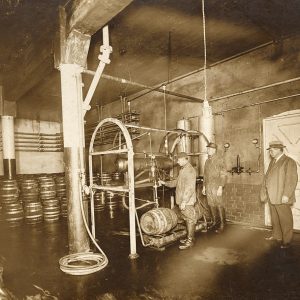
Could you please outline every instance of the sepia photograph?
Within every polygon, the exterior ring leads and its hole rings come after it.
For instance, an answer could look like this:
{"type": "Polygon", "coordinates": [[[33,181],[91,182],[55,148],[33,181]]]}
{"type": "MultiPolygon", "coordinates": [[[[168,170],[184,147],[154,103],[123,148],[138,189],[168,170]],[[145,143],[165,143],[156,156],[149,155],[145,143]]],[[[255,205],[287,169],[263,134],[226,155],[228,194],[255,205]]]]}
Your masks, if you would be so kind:
{"type": "Polygon", "coordinates": [[[300,0],[0,0],[0,300],[299,300],[300,294],[300,0]]]}

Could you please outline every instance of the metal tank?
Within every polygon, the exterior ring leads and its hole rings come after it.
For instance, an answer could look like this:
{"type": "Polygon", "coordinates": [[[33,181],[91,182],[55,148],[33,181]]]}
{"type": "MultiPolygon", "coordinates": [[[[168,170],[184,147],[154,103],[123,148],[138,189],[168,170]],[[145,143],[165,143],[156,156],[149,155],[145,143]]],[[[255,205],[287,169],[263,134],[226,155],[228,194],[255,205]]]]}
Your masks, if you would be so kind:
{"type": "Polygon", "coordinates": [[[214,120],[211,107],[210,107],[208,103],[204,103],[203,106],[201,115],[199,117],[199,131],[205,135],[203,136],[204,135],[199,136],[199,149],[198,149],[200,153],[199,158],[199,176],[203,176],[204,172],[204,166],[208,156],[207,155],[207,147],[208,142],[214,142],[215,140],[214,129],[214,120]]]}
{"type": "MultiPolygon", "coordinates": [[[[186,135],[183,135],[177,145],[178,154],[180,152],[192,153],[192,139],[190,136],[186,135]]],[[[191,124],[190,120],[184,118],[179,120],[178,119],[176,127],[177,129],[181,129],[187,131],[191,130],[191,124]]],[[[190,156],[189,159],[190,161],[190,156]]]]}

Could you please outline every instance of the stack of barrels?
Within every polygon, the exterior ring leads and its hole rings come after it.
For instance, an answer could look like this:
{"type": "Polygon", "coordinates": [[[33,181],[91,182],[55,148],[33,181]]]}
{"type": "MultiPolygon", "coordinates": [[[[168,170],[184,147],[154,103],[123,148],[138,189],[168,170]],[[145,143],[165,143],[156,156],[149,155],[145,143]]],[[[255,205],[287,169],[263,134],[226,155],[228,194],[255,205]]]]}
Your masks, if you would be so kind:
{"type": "MultiPolygon", "coordinates": [[[[113,174],[112,172],[112,185],[119,186],[123,186],[124,184],[124,178],[122,173],[118,172],[114,172],[113,174]]],[[[117,195],[115,195],[117,203],[120,209],[125,209],[124,205],[123,204],[123,200],[122,200],[124,196],[123,194],[119,192],[117,195]]]]}
{"type": "Polygon", "coordinates": [[[0,183],[0,199],[1,205],[3,208],[4,218],[7,223],[12,227],[22,224],[24,216],[23,208],[22,205],[19,200],[19,191],[17,181],[13,179],[3,179],[0,183]]]}
{"type": "Polygon", "coordinates": [[[39,180],[40,198],[42,202],[43,208],[44,221],[47,222],[54,222],[59,220],[60,216],[60,202],[58,198],[56,196],[56,186],[54,178],[49,176],[42,176],[38,178],[40,179],[39,180]]]}
{"type": "Polygon", "coordinates": [[[66,187],[65,176],[64,175],[60,175],[55,178],[56,186],[56,195],[59,200],[60,198],[60,203],[61,213],[62,217],[66,218],[68,214],[67,209],[67,204],[66,191],[66,187]]]}
{"type": "Polygon", "coordinates": [[[22,198],[25,214],[25,222],[28,224],[37,224],[43,221],[43,211],[42,204],[39,198],[39,186],[38,182],[35,178],[31,177],[27,178],[25,177],[20,180],[21,195],[21,200],[22,198]]]}

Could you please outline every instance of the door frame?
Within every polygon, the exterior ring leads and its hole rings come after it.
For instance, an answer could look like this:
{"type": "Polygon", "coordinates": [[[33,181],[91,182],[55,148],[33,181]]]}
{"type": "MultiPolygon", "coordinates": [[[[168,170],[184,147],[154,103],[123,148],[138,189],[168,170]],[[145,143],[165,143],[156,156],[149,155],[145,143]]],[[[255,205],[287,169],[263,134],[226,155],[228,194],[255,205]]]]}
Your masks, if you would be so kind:
{"type": "MultiPolygon", "coordinates": [[[[268,117],[263,119],[263,157],[264,171],[264,175],[266,172],[268,167],[268,163],[270,160],[268,155],[267,152],[268,145],[266,143],[267,140],[266,135],[266,125],[268,121],[271,121],[280,119],[285,118],[289,116],[297,116],[297,114],[300,118],[300,109],[295,109],[297,110],[286,111],[282,113],[268,117]]],[[[267,202],[265,205],[265,225],[267,226],[271,226],[270,210],[269,205],[267,202]]]]}

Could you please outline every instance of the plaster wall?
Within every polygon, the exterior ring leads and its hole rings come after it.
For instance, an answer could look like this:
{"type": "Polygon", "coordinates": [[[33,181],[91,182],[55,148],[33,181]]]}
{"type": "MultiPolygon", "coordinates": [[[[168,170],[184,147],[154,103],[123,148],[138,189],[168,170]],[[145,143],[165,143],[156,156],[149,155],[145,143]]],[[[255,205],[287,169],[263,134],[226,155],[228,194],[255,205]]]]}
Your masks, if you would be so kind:
{"type": "MultiPolygon", "coordinates": [[[[242,167],[259,172],[250,174],[245,173],[238,175],[228,173],[227,188],[225,195],[227,206],[227,212],[230,219],[261,225],[263,221],[263,209],[259,203],[258,193],[263,174],[263,155],[259,156],[260,150],[251,143],[254,138],[259,140],[259,147],[263,146],[262,135],[262,120],[267,117],[287,111],[300,108],[300,96],[257,105],[254,105],[258,103],[289,95],[296,94],[299,89],[299,81],[219,100],[214,98],[294,78],[299,76],[300,54],[300,38],[285,39],[280,44],[276,43],[223,63],[210,67],[207,71],[207,94],[215,116],[215,139],[224,156],[228,170],[236,165],[237,154],[240,156],[242,167]],[[231,146],[227,152],[223,152],[223,144],[229,142],[231,146]]],[[[131,102],[131,107],[141,113],[141,125],[159,128],[164,128],[164,104],[163,94],[152,92],[131,102]]],[[[187,118],[200,115],[201,109],[201,104],[170,96],[166,96],[167,108],[167,128],[172,130],[176,125],[176,121],[183,117],[187,118]]],[[[167,89],[204,99],[203,72],[199,71],[167,85],[167,89]]],[[[103,117],[115,115],[120,112],[121,105],[116,102],[103,107],[103,117]]],[[[140,140],[135,146],[136,151],[148,150],[149,143],[140,140]]],[[[152,144],[157,150],[163,134],[154,134],[152,144]]],[[[198,129],[197,118],[191,118],[193,129],[198,129]]],[[[87,119],[88,123],[92,118],[93,112],[90,112],[87,119]]]]}
{"type": "MultiPolygon", "coordinates": [[[[30,152],[16,151],[16,162],[17,174],[28,174],[51,173],[59,173],[64,171],[63,158],[63,152],[30,152]]],[[[46,133],[48,134],[61,132],[61,127],[60,123],[54,122],[40,121],[21,119],[15,119],[15,132],[38,133],[46,133]]],[[[0,174],[3,175],[3,164],[1,163],[0,166],[0,174]]],[[[0,157],[2,163],[3,154],[1,150],[0,157]]]]}

